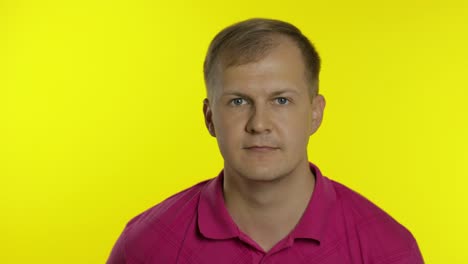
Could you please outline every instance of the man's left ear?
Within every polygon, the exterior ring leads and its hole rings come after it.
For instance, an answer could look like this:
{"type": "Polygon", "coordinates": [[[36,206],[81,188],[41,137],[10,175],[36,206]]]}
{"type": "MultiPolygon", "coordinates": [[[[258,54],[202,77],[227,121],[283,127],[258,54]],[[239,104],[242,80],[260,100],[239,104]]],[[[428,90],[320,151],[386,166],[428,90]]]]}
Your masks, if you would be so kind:
{"type": "Polygon", "coordinates": [[[324,108],[325,108],[326,103],[325,99],[322,95],[318,94],[317,93],[312,100],[312,121],[309,135],[313,134],[317,131],[320,126],[323,119],[324,108]]]}

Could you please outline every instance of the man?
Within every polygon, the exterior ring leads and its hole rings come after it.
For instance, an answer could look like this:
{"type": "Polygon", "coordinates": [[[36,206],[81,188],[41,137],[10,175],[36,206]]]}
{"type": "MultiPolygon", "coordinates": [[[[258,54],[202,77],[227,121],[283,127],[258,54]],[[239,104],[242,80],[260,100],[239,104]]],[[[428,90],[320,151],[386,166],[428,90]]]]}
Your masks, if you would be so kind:
{"type": "Polygon", "coordinates": [[[251,19],[233,25],[220,32],[211,43],[205,60],[204,71],[207,93],[203,106],[206,126],[210,134],[216,138],[224,161],[224,168],[217,177],[200,183],[169,198],[132,219],[127,225],[111,252],[108,263],[326,263],[400,263],[417,264],[423,262],[417,243],[410,232],[382,210],[354,191],[323,176],[317,166],[308,161],[307,151],[308,139],[320,126],[325,105],[324,97],[318,93],[320,58],[309,40],[294,26],[283,21],[264,19],[251,19]]]}

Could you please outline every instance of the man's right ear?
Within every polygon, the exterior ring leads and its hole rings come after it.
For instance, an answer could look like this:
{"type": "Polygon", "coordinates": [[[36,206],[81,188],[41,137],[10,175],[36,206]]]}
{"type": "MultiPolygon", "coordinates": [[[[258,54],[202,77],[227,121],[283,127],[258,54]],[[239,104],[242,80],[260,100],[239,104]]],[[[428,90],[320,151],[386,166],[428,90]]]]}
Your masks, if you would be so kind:
{"type": "Polygon", "coordinates": [[[205,124],[211,136],[216,137],[212,116],[212,112],[209,101],[206,97],[203,102],[203,111],[205,122],[205,124]]]}

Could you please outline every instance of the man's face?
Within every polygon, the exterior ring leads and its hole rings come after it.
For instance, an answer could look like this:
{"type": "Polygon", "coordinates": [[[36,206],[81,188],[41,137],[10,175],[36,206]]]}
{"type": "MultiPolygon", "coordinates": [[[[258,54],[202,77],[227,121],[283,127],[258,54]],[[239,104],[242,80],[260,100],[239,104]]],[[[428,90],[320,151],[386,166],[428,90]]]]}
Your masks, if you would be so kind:
{"type": "Polygon", "coordinates": [[[260,61],[239,66],[230,67],[224,70],[218,89],[213,97],[212,102],[205,100],[204,111],[206,124],[211,134],[217,138],[220,151],[224,159],[224,169],[232,174],[236,174],[251,180],[264,181],[270,181],[281,178],[308,163],[307,148],[309,136],[315,132],[320,125],[325,104],[323,97],[319,94],[311,100],[308,84],[306,82],[304,65],[300,50],[291,40],[282,38],[279,45],[274,48],[260,61]]]}

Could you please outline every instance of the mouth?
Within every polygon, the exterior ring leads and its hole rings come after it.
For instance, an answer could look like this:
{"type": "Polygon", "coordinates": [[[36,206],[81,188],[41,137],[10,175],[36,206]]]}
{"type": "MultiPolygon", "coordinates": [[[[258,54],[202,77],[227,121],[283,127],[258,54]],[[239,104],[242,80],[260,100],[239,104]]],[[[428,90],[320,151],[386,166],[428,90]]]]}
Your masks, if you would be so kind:
{"type": "Polygon", "coordinates": [[[244,148],[247,150],[255,152],[268,152],[273,151],[278,149],[280,148],[269,146],[251,146],[244,148]]]}

